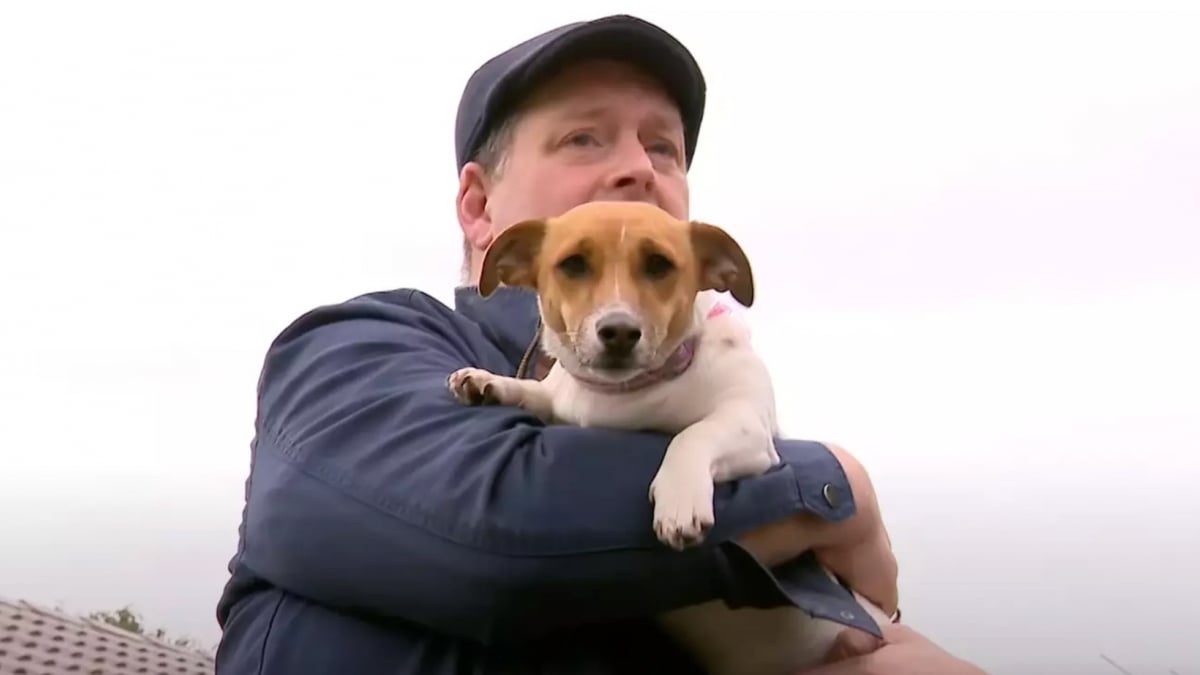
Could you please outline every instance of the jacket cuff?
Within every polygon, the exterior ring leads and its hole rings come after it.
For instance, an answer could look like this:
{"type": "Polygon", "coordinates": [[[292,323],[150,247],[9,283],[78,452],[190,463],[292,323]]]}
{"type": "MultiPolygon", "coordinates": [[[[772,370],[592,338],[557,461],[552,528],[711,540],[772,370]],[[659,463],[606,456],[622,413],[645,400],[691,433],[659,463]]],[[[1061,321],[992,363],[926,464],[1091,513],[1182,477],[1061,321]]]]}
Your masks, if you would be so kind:
{"type": "Polygon", "coordinates": [[[854,516],[857,509],[846,473],[834,454],[824,444],[814,441],[781,440],[776,443],[782,462],[791,472],[794,480],[801,509],[830,522],[838,522],[854,516]]]}
{"type": "Polygon", "coordinates": [[[731,609],[747,608],[768,609],[783,607],[794,607],[818,619],[823,619],[862,630],[882,639],[882,630],[871,616],[857,601],[851,592],[836,581],[819,563],[815,555],[810,551],[791,561],[771,570],[765,567],[742,546],[733,541],[727,541],[718,548],[718,573],[722,580],[723,597],[731,609]]]}

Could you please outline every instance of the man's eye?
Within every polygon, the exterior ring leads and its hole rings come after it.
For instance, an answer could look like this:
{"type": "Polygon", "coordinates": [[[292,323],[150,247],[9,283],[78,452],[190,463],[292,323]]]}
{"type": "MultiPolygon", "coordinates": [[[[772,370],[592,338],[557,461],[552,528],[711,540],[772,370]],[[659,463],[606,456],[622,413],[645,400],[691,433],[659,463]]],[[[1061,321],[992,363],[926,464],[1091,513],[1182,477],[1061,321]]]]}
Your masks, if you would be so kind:
{"type": "Polygon", "coordinates": [[[651,145],[651,151],[663,154],[673,158],[678,157],[679,154],[675,144],[668,142],[659,142],[651,145]]]}
{"type": "Polygon", "coordinates": [[[571,278],[578,278],[586,275],[589,271],[589,266],[585,257],[579,254],[575,254],[562,259],[557,266],[562,273],[571,278]]]}
{"type": "Polygon", "coordinates": [[[596,138],[593,134],[585,132],[581,132],[569,136],[566,144],[581,147],[585,147],[597,144],[598,142],[596,138]]]}

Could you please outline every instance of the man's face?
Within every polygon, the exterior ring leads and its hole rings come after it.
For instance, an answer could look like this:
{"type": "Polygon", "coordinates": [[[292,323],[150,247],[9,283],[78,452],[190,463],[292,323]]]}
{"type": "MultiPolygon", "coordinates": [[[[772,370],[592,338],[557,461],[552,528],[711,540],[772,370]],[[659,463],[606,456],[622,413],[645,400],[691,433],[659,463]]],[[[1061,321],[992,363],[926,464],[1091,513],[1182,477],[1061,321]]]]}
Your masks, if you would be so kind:
{"type": "Polygon", "coordinates": [[[653,203],[679,219],[688,219],[688,192],[683,127],[678,108],[654,81],[628,65],[610,62],[587,62],[571,67],[539,89],[526,106],[513,131],[499,175],[490,179],[474,164],[464,167],[459,194],[459,219],[465,235],[476,252],[471,281],[477,280],[480,254],[502,230],[522,220],[556,216],[583,203],[601,200],[643,201],[653,203]]]}

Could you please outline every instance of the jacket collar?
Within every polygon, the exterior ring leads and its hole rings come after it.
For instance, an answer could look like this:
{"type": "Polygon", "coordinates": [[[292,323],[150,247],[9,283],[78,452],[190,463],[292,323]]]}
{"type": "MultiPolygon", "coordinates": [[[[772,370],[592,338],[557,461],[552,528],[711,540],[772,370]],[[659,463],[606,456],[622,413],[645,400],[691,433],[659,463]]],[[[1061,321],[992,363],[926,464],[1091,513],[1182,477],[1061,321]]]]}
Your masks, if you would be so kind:
{"type": "Polygon", "coordinates": [[[479,325],[485,333],[500,349],[515,368],[519,364],[533,340],[540,322],[540,318],[536,294],[530,289],[519,287],[499,287],[488,297],[481,296],[476,285],[455,287],[455,310],[479,325]]]}

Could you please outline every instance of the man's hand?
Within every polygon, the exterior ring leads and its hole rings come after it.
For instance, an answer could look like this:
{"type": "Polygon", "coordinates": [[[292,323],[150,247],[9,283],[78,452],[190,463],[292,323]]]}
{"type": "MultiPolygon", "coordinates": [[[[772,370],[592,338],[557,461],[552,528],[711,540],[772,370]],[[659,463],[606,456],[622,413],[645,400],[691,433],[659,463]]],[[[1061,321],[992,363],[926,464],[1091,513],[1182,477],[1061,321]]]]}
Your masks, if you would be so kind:
{"type": "Polygon", "coordinates": [[[894,615],[898,606],[898,567],[882,517],[874,488],[864,467],[850,454],[838,446],[827,444],[845,471],[857,506],[856,515],[837,523],[831,523],[809,514],[766,526],[745,534],[738,542],[767,567],[783,564],[810,549],[815,553],[819,561],[856,591],[871,601],[888,615],[894,615]]]}
{"type": "Polygon", "coordinates": [[[796,675],[987,675],[983,670],[951,655],[917,632],[901,624],[883,625],[884,641],[882,647],[874,637],[852,628],[842,631],[826,659],[826,664],[796,675]]]}

